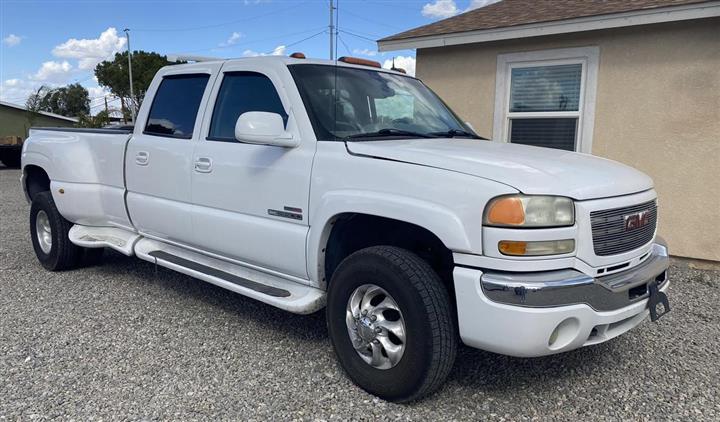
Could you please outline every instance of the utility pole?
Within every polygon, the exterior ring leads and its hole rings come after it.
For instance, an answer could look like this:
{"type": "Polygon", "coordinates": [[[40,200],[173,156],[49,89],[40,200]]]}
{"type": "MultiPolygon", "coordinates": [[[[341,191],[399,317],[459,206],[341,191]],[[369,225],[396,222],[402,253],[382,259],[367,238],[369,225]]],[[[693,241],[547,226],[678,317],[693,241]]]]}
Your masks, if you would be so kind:
{"type": "Polygon", "coordinates": [[[133,80],[132,73],[132,61],[131,57],[132,55],[132,51],[130,45],[130,41],[129,28],[125,28],[124,31],[126,35],[127,41],[128,61],[129,77],[130,99],[131,121],[135,124],[136,114],[134,100],[133,80]]]}
{"type": "Polygon", "coordinates": [[[334,16],[334,11],[335,9],[333,0],[329,0],[329,7],[330,5],[329,14],[330,18],[329,23],[330,47],[330,60],[334,60],[334,56],[335,52],[334,47],[334,37],[335,33],[334,16]]]}
{"type": "Polygon", "coordinates": [[[107,96],[104,97],[105,112],[109,114],[107,98],[107,96]]]}

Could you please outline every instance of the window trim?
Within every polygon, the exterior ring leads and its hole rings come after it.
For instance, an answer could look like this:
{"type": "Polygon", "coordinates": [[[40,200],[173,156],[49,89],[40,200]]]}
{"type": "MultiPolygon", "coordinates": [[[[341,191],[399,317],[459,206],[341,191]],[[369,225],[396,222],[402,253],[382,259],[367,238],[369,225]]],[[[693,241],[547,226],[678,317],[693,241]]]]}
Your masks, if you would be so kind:
{"type": "Polygon", "coordinates": [[[201,72],[195,73],[180,73],[163,75],[157,87],[153,93],[153,100],[148,110],[146,118],[143,126],[142,133],[144,135],[164,138],[177,139],[192,140],[194,136],[197,127],[198,117],[202,108],[204,98],[207,93],[208,86],[211,82],[212,74],[201,72]],[[167,79],[183,79],[189,77],[198,77],[203,76],[207,77],[206,85],[200,100],[193,124],[193,131],[188,135],[184,135],[166,134],[148,131],[147,128],[151,118],[152,111],[163,83],[167,79]]]}
{"type": "Polygon", "coordinates": [[[493,142],[509,142],[509,122],[511,118],[544,118],[577,117],[578,121],[576,135],[575,152],[592,153],[592,140],[593,136],[599,56],[599,46],[554,49],[515,53],[499,54],[497,58],[495,101],[493,124],[493,142]],[[559,65],[563,64],[582,64],[582,69],[579,106],[578,111],[548,112],[509,112],[511,69],[521,67],[531,67],[559,65]]]}

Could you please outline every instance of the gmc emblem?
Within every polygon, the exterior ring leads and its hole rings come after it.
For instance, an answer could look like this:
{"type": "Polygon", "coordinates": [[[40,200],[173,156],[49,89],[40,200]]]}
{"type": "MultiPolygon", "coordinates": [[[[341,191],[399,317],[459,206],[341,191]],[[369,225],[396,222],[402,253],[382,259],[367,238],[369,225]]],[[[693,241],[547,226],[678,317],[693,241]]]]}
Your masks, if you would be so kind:
{"type": "Polygon", "coordinates": [[[642,211],[642,212],[631,214],[624,216],[624,223],[625,231],[631,231],[645,226],[650,223],[650,211],[642,211]]]}

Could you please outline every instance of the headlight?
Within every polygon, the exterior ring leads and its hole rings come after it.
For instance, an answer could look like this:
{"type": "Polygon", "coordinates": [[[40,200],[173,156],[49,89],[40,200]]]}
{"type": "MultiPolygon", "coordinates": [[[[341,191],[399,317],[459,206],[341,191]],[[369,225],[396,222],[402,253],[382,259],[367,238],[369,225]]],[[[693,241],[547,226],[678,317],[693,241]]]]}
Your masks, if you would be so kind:
{"type": "Polygon", "coordinates": [[[484,215],[483,224],[489,226],[526,228],[570,226],[574,224],[574,203],[570,198],[554,196],[538,196],[511,195],[494,198],[487,206],[484,215]]]}

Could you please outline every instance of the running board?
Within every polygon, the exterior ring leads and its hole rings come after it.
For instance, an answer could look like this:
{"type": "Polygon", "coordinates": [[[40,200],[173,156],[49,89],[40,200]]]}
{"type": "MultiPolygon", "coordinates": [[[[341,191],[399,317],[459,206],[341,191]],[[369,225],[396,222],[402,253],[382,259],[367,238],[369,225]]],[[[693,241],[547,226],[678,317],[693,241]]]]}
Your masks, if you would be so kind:
{"type": "Polygon", "coordinates": [[[264,272],[211,257],[199,253],[151,239],[141,238],[135,245],[135,253],[139,258],[207,282],[282,309],[299,314],[308,314],[324,308],[326,297],[325,292],[319,289],[264,272]]]}
{"type": "Polygon", "coordinates": [[[140,237],[137,233],[125,229],[110,227],[92,227],[75,224],[71,228],[68,234],[70,241],[75,245],[87,248],[101,248],[108,247],[128,256],[132,256],[134,246],[140,237]]]}

